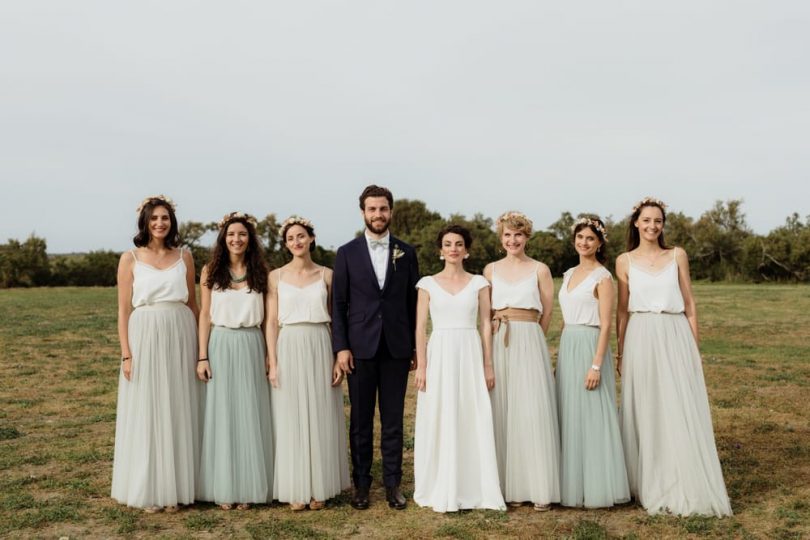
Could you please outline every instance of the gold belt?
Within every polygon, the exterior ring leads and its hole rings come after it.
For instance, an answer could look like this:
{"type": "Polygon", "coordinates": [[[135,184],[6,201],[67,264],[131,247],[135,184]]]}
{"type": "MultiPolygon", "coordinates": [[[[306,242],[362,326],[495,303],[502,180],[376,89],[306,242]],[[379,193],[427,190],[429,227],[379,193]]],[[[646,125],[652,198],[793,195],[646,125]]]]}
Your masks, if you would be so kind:
{"type": "Polygon", "coordinates": [[[532,322],[539,323],[541,316],[540,311],[536,309],[514,308],[503,308],[505,309],[495,310],[492,317],[492,321],[497,323],[493,325],[493,334],[499,330],[501,323],[505,324],[506,328],[504,338],[504,346],[509,347],[509,321],[532,322]]]}

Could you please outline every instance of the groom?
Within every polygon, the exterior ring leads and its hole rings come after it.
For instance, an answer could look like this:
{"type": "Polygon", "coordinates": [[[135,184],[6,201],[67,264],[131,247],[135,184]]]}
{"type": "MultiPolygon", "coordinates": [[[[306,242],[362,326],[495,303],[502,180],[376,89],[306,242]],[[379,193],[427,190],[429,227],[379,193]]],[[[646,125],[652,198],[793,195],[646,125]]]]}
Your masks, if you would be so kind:
{"type": "Polygon", "coordinates": [[[414,368],[416,284],[419,277],[417,259],[413,248],[392,236],[388,231],[394,207],[393,196],[387,188],[370,184],[359,197],[360,207],[365,224],[364,234],[340,247],[336,254],[332,286],[332,343],[340,368],[347,377],[351,404],[350,423],[350,440],[354,489],[351,504],[356,509],[368,509],[373,453],[373,425],[376,401],[379,394],[383,480],[386,489],[386,498],[391,508],[404,509],[407,503],[399,488],[402,475],[403,411],[409,371],[414,368]]]}

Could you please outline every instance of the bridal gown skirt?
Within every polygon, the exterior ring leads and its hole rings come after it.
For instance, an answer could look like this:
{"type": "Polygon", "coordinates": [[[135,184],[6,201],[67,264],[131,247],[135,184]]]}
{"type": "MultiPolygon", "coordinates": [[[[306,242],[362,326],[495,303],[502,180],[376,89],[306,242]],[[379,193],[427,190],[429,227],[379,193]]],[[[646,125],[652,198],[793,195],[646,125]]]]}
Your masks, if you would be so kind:
{"type": "Polygon", "coordinates": [[[486,387],[480,338],[477,329],[435,329],[431,335],[427,352],[426,391],[418,392],[415,433],[414,466],[415,486],[414,501],[421,506],[429,507],[438,512],[456,511],[460,509],[506,509],[499,485],[489,392],[486,387]]]}
{"type": "Polygon", "coordinates": [[[629,319],[625,337],[622,382],[622,418],[623,442],[631,491],[650,514],[669,513],[680,515],[694,514],[724,516],[732,513],[716,448],[701,359],[686,317],[682,314],[632,313],[629,319]]]}

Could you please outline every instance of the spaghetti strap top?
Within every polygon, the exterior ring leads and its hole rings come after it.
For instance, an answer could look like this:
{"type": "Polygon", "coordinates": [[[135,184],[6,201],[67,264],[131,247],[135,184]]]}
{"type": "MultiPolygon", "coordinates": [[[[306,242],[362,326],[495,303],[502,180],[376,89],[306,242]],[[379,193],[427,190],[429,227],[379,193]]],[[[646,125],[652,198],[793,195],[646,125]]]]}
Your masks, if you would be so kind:
{"type": "Polygon", "coordinates": [[[158,269],[138,259],[134,250],[129,250],[135,262],[133,270],[132,304],[133,308],[164,302],[187,302],[189,293],[186,279],[187,271],[183,256],[183,248],[180,248],[180,258],[172,265],[164,269],[158,269]]]}
{"type": "Polygon", "coordinates": [[[328,293],[324,278],[325,267],[321,273],[320,279],[303,287],[299,287],[283,281],[281,271],[279,272],[278,293],[278,321],[281,326],[300,323],[330,323],[331,318],[327,310],[327,299],[328,293]]]}
{"type": "Polygon", "coordinates": [[[257,291],[251,290],[247,286],[237,289],[231,288],[223,290],[215,288],[211,291],[211,301],[210,312],[212,325],[230,328],[247,328],[260,326],[264,318],[264,309],[263,294],[257,291]]]}
{"type": "Polygon", "coordinates": [[[685,308],[682,294],[679,286],[678,267],[675,257],[675,249],[671,261],[663,268],[657,272],[651,273],[637,266],[628,252],[629,266],[628,275],[629,297],[629,303],[628,308],[630,312],[673,313],[683,313],[685,308]]]}
{"type": "Polygon", "coordinates": [[[496,268],[497,264],[492,264],[492,310],[498,310],[508,308],[531,309],[536,309],[542,314],[543,310],[537,278],[538,263],[534,268],[530,275],[515,282],[504,281],[496,276],[496,268]]]}

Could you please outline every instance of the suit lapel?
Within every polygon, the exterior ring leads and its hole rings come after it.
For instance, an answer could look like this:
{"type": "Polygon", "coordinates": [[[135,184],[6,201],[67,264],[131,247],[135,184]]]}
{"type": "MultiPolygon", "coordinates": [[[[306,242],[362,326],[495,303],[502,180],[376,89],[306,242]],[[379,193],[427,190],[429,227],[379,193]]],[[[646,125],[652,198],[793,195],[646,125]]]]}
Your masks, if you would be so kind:
{"type": "Polygon", "coordinates": [[[389,245],[387,257],[387,267],[386,274],[382,291],[384,292],[386,291],[393,276],[394,271],[393,258],[393,251],[398,241],[389,232],[389,245]]]}
{"type": "Polygon", "coordinates": [[[375,290],[379,290],[379,285],[370,255],[367,241],[365,235],[361,235],[356,242],[356,250],[360,252],[356,256],[363,260],[366,271],[370,278],[375,290]]]}

